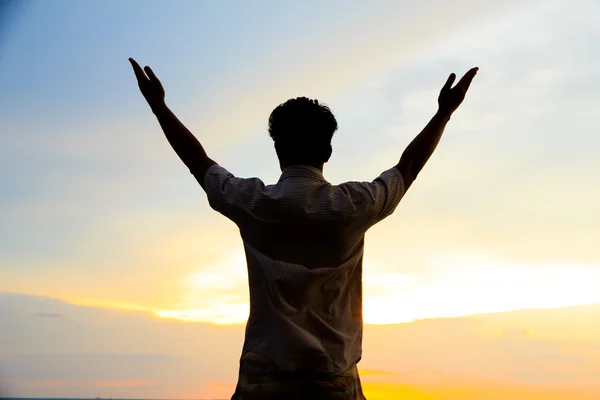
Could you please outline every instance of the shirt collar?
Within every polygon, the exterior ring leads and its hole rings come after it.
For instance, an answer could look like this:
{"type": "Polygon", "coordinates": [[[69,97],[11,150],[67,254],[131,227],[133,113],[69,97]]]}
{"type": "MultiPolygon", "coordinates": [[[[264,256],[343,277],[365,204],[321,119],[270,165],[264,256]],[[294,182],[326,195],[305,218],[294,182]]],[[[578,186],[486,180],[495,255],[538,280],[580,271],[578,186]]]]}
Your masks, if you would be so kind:
{"type": "Polygon", "coordinates": [[[320,181],[326,183],[326,179],[323,177],[322,172],[318,169],[314,167],[306,165],[292,165],[287,167],[283,170],[281,175],[279,181],[290,178],[306,178],[320,181]]]}

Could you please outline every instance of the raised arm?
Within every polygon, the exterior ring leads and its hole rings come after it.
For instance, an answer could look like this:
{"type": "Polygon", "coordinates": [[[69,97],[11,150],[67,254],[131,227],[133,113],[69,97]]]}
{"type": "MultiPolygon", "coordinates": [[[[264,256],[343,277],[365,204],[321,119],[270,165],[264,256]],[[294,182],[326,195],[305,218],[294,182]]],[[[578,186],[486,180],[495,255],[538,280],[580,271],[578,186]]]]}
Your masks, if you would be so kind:
{"type": "Polygon", "coordinates": [[[179,157],[198,181],[204,189],[204,176],[209,167],[216,163],[208,157],[203,147],[193,134],[185,127],[167,106],[165,102],[165,92],[163,86],[154,73],[151,68],[146,66],[143,70],[134,59],[130,58],[129,60],[133,68],[141,91],[159,122],[167,139],[179,157]]]}
{"type": "Polygon", "coordinates": [[[465,74],[454,88],[451,88],[456,76],[453,72],[441,90],[438,99],[438,110],[431,120],[419,134],[407,147],[404,151],[399,162],[395,167],[401,172],[404,182],[404,189],[408,189],[428,160],[437,146],[440,140],[446,125],[450,119],[453,112],[457,109],[464,99],[466,93],[479,68],[475,67],[470,70],[465,74]]]}

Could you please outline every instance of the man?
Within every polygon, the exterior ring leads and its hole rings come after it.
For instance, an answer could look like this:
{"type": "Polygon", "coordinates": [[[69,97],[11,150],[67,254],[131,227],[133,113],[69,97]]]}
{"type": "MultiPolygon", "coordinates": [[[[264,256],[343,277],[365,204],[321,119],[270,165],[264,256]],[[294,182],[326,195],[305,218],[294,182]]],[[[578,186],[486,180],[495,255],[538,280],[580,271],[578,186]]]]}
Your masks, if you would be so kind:
{"type": "Polygon", "coordinates": [[[258,178],[245,179],[234,176],[210,158],[198,141],[166,106],[164,89],[152,70],[146,66],[143,70],[134,59],[130,59],[141,91],[157,118],[170,144],[205,191],[211,207],[236,223],[242,236],[247,262],[250,291],[250,315],[247,323],[236,391],[232,399],[364,399],[356,365],[361,358],[362,332],[362,263],[365,231],[392,213],[435,149],[451,116],[461,103],[478,68],[470,69],[453,88],[455,75],[451,73],[438,98],[439,109],[420,134],[406,148],[397,164],[384,172],[372,182],[349,182],[335,186],[327,182],[322,174],[323,166],[332,155],[331,140],[337,128],[337,121],[328,107],[305,97],[292,99],[274,109],[269,119],[269,129],[283,174],[275,185],[266,185],[258,178]]]}

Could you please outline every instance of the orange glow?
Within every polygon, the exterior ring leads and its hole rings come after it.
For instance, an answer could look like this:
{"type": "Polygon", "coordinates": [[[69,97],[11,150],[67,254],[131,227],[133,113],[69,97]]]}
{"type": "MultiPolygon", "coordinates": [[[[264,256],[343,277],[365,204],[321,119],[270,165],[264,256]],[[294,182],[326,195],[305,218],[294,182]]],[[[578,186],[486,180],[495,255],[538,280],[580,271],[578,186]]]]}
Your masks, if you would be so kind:
{"type": "Polygon", "coordinates": [[[579,388],[563,389],[519,386],[507,384],[501,385],[478,386],[474,381],[472,386],[458,386],[422,387],[388,383],[363,383],[363,392],[368,400],[387,400],[392,399],[415,400],[506,400],[597,400],[600,395],[599,391],[588,391],[579,388]]]}
{"type": "Polygon", "coordinates": [[[118,310],[139,311],[144,312],[153,312],[154,310],[150,308],[126,302],[115,301],[98,299],[75,299],[70,301],[70,303],[77,305],[83,306],[105,308],[113,309],[118,310]]]}
{"type": "Polygon", "coordinates": [[[378,376],[382,376],[397,375],[397,373],[392,371],[380,370],[376,370],[372,369],[372,370],[367,369],[365,370],[360,370],[360,376],[368,376],[373,375],[378,376]]]}

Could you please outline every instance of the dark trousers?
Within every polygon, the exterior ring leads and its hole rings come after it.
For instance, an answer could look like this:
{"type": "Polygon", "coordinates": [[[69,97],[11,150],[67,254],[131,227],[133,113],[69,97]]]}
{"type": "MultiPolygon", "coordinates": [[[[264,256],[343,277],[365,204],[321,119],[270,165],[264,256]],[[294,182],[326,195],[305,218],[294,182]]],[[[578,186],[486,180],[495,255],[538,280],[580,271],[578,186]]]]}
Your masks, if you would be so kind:
{"type": "Polygon", "coordinates": [[[313,374],[300,373],[296,374],[280,372],[268,359],[258,353],[248,352],[241,357],[240,364],[239,377],[235,392],[231,400],[273,400],[277,399],[296,400],[304,399],[319,400],[365,400],[356,364],[346,371],[337,375],[313,374]]]}

